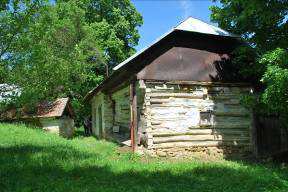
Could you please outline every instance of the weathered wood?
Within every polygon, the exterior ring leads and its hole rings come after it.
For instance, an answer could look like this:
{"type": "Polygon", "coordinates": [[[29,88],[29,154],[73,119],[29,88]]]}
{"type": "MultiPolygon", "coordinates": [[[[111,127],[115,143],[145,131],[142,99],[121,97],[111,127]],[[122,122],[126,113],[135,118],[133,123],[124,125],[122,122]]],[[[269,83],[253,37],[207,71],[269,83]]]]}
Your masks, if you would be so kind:
{"type": "Polygon", "coordinates": [[[127,130],[123,130],[123,132],[128,132],[130,131],[129,126],[130,128],[130,118],[131,120],[130,113],[130,108],[129,99],[130,91],[129,86],[127,87],[125,87],[120,90],[118,90],[111,95],[113,102],[114,100],[114,105],[115,109],[111,111],[116,113],[106,114],[107,117],[110,116],[114,117],[113,125],[111,126],[119,126],[123,128],[127,128],[127,130]]]}
{"type": "Polygon", "coordinates": [[[222,116],[237,117],[248,117],[250,114],[248,112],[244,112],[238,111],[240,112],[214,112],[214,115],[218,116],[222,116]]]}
{"type": "Polygon", "coordinates": [[[211,135],[215,134],[234,135],[239,135],[246,136],[250,134],[250,132],[248,129],[244,130],[240,129],[205,129],[199,128],[201,129],[192,129],[188,131],[177,132],[167,131],[162,131],[156,130],[151,132],[151,133],[153,136],[154,137],[163,137],[170,136],[187,135],[211,135]]]}
{"type": "Polygon", "coordinates": [[[113,115],[112,117],[113,112],[111,107],[111,100],[109,99],[110,97],[101,93],[100,93],[93,98],[92,107],[93,114],[94,116],[92,126],[92,130],[93,134],[94,134],[100,138],[102,137],[106,137],[106,134],[113,125],[113,115]]]}
{"type": "Polygon", "coordinates": [[[233,87],[248,87],[246,88],[251,89],[251,84],[245,83],[228,83],[212,82],[208,82],[190,81],[163,81],[157,80],[159,81],[151,80],[146,80],[147,83],[152,84],[160,84],[162,85],[164,83],[168,85],[193,85],[210,86],[216,86],[233,87]]]}
{"type": "Polygon", "coordinates": [[[179,142],[163,143],[155,145],[153,145],[153,148],[156,149],[173,148],[177,148],[184,147],[182,148],[191,147],[210,147],[227,146],[251,146],[251,144],[246,142],[243,143],[241,142],[216,141],[192,141],[188,142],[179,142]]]}
{"type": "Polygon", "coordinates": [[[136,87],[136,83],[134,80],[130,85],[130,109],[131,118],[130,122],[131,128],[130,127],[131,133],[130,131],[131,143],[132,151],[134,152],[136,149],[137,144],[136,140],[136,136],[138,124],[137,111],[137,102],[136,87]]]}
{"type": "Polygon", "coordinates": [[[129,88],[129,82],[125,82],[127,81],[124,82],[119,84],[113,88],[112,88],[105,90],[106,95],[107,94],[111,94],[116,93],[123,90],[127,89],[128,86],[129,88]]]}
{"type": "MultiPolygon", "coordinates": [[[[200,125],[192,126],[186,125],[185,127],[190,130],[197,129],[211,128],[212,129],[239,129],[246,130],[250,129],[250,125],[251,126],[249,122],[233,123],[233,122],[228,124],[220,123],[219,123],[215,125],[200,125]]],[[[157,121],[151,121],[151,126],[155,129],[165,129],[169,130],[172,127],[177,123],[176,121],[180,122],[183,120],[185,123],[186,119],[184,118],[168,118],[164,119],[158,118],[157,121]],[[173,123],[169,127],[169,122],[173,123]],[[163,120],[164,121],[159,121],[159,120],[163,120]]],[[[185,130],[184,128],[183,130],[185,130]]]]}
{"type": "Polygon", "coordinates": [[[104,111],[105,121],[105,129],[107,129],[108,123],[107,119],[111,118],[114,126],[120,126],[120,131],[130,132],[132,148],[134,151],[138,143],[137,138],[138,130],[141,137],[141,144],[147,146],[147,150],[170,148],[189,147],[194,147],[201,146],[205,148],[209,147],[234,146],[251,146],[251,122],[250,111],[246,110],[240,103],[241,93],[251,90],[246,87],[229,86],[221,85],[199,85],[156,84],[150,84],[146,82],[142,82],[141,87],[137,88],[134,81],[130,86],[112,93],[110,101],[114,99],[115,111],[113,119],[113,113],[108,110],[104,111]],[[124,130],[130,122],[130,129],[124,130]],[[130,104],[128,100],[130,94],[130,104]]]}
{"type": "Polygon", "coordinates": [[[151,104],[157,104],[168,103],[172,100],[168,99],[163,99],[151,98],[150,101],[151,104]]]}
{"type": "Polygon", "coordinates": [[[252,116],[251,135],[251,141],[253,148],[253,152],[255,157],[258,158],[259,154],[258,149],[257,132],[256,125],[255,126],[256,120],[256,115],[255,117],[254,112],[252,116]]]}
{"type": "MultiPolygon", "coordinates": [[[[175,97],[150,97],[149,102],[155,106],[162,107],[167,107],[172,106],[170,107],[185,105],[185,101],[179,104],[180,103],[176,104],[172,102],[179,102],[179,97],[177,97],[177,101],[175,97]]],[[[230,98],[222,102],[226,106],[234,107],[238,107],[240,106],[240,102],[239,99],[236,99],[236,102],[235,99],[230,98]]],[[[193,101],[196,102],[203,102],[203,100],[198,98],[197,98],[193,101]]],[[[187,104],[191,106],[190,102],[186,102],[187,104]]],[[[185,97],[181,99],[186,99],[185,97]]]]}
{"type": "Polygon", "coordinates": [[[145,97],[145,110],[144,112],[147,129],[148,146],[153,148],[180,147],[193,147],[202,146],[204,147],[225,145],[230,146],[237,146],[241,145],[250,146],[251,142],[250,138],[251,122],[250,116],[251,112],[244,108],[240,103],[241,94],[250,90],[250,88],[244,86],[239,88],[237,84],[229,86],[223,85],[217,85],[199,84],[192,85],[162,84],[151,84],[146,82],[145,87],[146,92],[145,97]]]}
{"type": "Polygon", "coordinates": [[[154,137],[153,141],[155,144],[162,143],[176,142],[195,141],[224,141],[222,140],[229,141],[242,141],[249,142],[249,137],[245,136],[233,135],[222,135],[218,134],[220,135],[180,135],[176,136],[158,137],[154,137]]]}
{"type": "Polygon", "coordinates": [[[169,97],[187,98],[201,99],[203,98],[203,94],[187,93],[162,93],[150,92],[152,93],[147,93],[147,96],[156,98],[169,97]]]}
{"type": "Polygon", "coordinates": [[[280,152],[288,151],[288,133],[287,124],[283,123],[283,119],[282,121],[278,116],[266,116],[256,115],[254,116],[255,124],[252,134],[253,132],[252,142],[257,146],[256,150],[258,156],[261,157],[267,157],[278,154],[276,155],[278,156],[280,152]]]}

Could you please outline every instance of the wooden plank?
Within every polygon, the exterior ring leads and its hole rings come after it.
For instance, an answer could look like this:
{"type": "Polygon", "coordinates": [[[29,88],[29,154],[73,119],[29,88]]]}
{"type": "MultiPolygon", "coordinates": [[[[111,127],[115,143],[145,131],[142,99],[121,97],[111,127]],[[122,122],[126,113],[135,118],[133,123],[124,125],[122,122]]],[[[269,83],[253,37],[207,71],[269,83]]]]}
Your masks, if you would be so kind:
{"type": "Polygon", "coordinates": [[[220,135],[185,135],[173,136],[161,137],[157,137],[153,138],[153,142],[156,144],[161,143],[179,142],[192,141],[229,141],[233,142],[234,141],[244,141],[249,142],[249,137],[245,136],[233,135],[222,135],[218,134],[220,135]]]}
{"type": "Polygon", "coordinates": [[[159,99],[155,98],[151,98],[150,101],[151,104],[157,104],[168,103],[172,101],[169,99],[160,99],[162,98],[159,99]]]}
{"type": "Polygon", "coordinates": [[[247,117],[251,115],[247,112],[243,112],[239,111],[239,112],[234,111],[230,112],[216,112],[218,111],[212,113],[217,116],[222,116],[237,117],[247,117]]]}
{"type": "Polygon", "coordinates": [[[251,141],[253,148],[253,153],[256,158],[260,157],[259,156],[258,142],[257,137],[257,130],[256,123],[257,121],[255,113],[253,111],[252,118],[252,126],[251,137],[251,141]]]}
{"type": "Polygon", "coordinates": [[[201,129],[194,129],[187,131],[181,132],[169,131],[163,132],[165,131],[160,131],[156,130],[151,132],[151,133],[153,136],[154,137],[162,137],[171,136],[188,135],[208,135],[219,134],[236,135],[249,135],[250,133],[251,132],[247,129],[238,129],[240,130],[234,129],[205,129],[199,128],[201,129]]]}
{"type": "Polygon", "coordinates": [[[165,97],[163,98],[168,97],[172,97],[183,98],[202,99],[203,97],[203,93],[199,94],[191,93],[166,93],[164,92],[160,93],[162,92],[158,93],[153,92],[149,93],[146,93],[147,96],[150,97],[158,98],[165,97]]]}
{"type": "Polygon", "coordinates": [[[131,143],[132,151],[135,152],[137,144],[136,141],[136,136],[138,124],[137,117],[137,102],[136,87],[136,83],[137,82],[133,81],[132,82],[130,85],[130,111],[131,117],[130,124],[131,126],[130,131],[131,143]]]}
{"type": "Polygon", "coordinates": [[[157,149],[173,148],[177,147],[181,148],[182,147],[210,147],[227,146],[245,146],[249,147],[252,145],[248,142],[232,142],[214,141],[191,141],[187,142],[174,142],[168,143],[154,144],[152,148],[157,149]]]}
{"type": "MultiPolygon", "coordinates": [[[[191,126],[188,125],[187,129],[191,130],[198,129],[204,129],[208,128],[213,129],[238,129],[249,130],[251,125],[250,125],[249,121],[248,123],[243,123],[245,122],[236,124],[231,123],[229,124],[209,125],[205,125],[191,126]]],[[[156,130],[159,129],[171,129],[171,127],[160,125],[163,123],[160,121],[152,121],[151,124],[156,130]]],[[[171,119],[172,122],[178,120],[176,119],[171,119]]],[[[168,122],[168,120],[165,120],[165,122],[168,122]]],[[[173,127],[175,127],[174,125],[173,127]]]]}
{"type": "Polygon", "coordinates": [[[212,82],[208,82],[190,81],[165,81],[157,80],[159,81],[153,80],[146,80],[145,83],[148,84],[156,84],[163,85],[163,83],[167,84],[168,85],[194,85],[211,86],[217,86],[234,87],[241,87],[248,88],[252,87],[252,85],[247,83],[230,83],[212,82]]]}

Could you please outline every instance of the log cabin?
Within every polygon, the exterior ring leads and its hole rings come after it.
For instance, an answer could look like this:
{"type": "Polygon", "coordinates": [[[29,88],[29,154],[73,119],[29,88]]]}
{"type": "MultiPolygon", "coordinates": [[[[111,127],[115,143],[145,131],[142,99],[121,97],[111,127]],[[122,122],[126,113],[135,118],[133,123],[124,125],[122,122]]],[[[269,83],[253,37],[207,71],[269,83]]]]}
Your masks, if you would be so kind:
{"type": "Polygon", "coordinates": [[[226,31],[190,17],[154,42],[153,44],[132,56],[113,68],[113,73],[105,80],[86,95],[85,100],[91,102],[92,112],[92,132],[96,137],[111,139],[130,146],[132,150],[146,153],[157,156],[188,156],[196,154],[204,154],[227,157],[233,155],[247,156],[253,152],[253,123],[252,112],[241,105],[241,96],[253,92],[251,85],[241,81],[227,81],[222,77],[230,74],[222,68],[229,63],[230,55],[242,43],[239,37],[226,31]]]}

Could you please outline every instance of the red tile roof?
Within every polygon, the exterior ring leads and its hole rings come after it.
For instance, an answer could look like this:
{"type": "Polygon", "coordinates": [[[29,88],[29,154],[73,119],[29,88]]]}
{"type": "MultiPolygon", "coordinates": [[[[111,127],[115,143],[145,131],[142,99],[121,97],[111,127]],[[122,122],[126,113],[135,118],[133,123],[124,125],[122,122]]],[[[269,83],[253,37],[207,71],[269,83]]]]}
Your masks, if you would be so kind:
{"type": "Polygon", "coordinates": [[[38,104],[37,110],[36,117],[40,117],[38,118],[45,117],[60,117],[62,116],[65,109],[68,103],[69,99],[70,98],[59,98],[55,101],[53,102],[44,102],[39,105],[38,104]]]}
{"type": "MultiPolygon", "coordinates": [[[[58,98],[56,101],[52,102],[43,102],[38,105],[36,110],[35,114],[28,114],[24,111],[26,110],[21,109],[20,116],[20,118],[42,118],[57,117],[61,117],[63,114],[66,108],[70,116],[73,117],[74,115],[74,113],[71,106],[69,102],[69,98],[58,98]]],[[[15,109],[12,109],[0,114],[0,119],[16,119],[17,110],[15,109]]]]}

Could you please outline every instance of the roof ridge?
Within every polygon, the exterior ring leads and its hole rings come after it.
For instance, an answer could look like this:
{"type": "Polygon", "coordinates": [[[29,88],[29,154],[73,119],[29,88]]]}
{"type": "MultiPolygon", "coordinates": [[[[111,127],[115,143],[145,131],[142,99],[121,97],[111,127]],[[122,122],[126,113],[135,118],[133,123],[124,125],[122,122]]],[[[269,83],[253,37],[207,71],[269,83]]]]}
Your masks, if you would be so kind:
{"type": "Polygon", "coordinates": [[[176,28],[180,25],[186,21],[190,18],[192,18],[192,16],[188,16],[186,19],[180,21],[180,23],[179,21],[177,25],[172,28],[176,28]]]}

